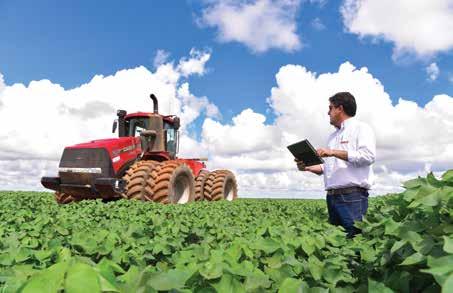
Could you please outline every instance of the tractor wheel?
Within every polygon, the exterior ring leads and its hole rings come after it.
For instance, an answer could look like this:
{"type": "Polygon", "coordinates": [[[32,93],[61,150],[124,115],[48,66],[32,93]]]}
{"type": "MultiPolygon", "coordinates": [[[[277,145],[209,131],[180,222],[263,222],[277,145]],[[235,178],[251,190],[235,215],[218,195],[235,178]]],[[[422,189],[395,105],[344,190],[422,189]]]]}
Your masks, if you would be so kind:
{"type": "Polygon", "coordinates": [[[152,173],[152,179],[150,179],[152,185],[153,199],[155,202],[166,203],[186,203],[194,200],[195,196],[194,178],[191,169],[185,164],[176,160],[162,162],[156,167],[152,173]]]}
{"type": "Polygon", "coordinates": [[[152,171],[159,163],[155,161],[138,161],[131,166],[127,171],[123,178],[126,182],[126,191],[121,195],[127,199],[133,199],[147,201],[152,201],[152,189],[150,180],[152,171]]]}
{"type": "Polygon", "coordinates": [[[207,179],[210,172],[205,170],[201,170],[198,175],[195,179],[195,201],[200,201],[204,199],[204,188],[206,180],[207,179]]]}
{"type": "Polygon", "coordinates": [[[58,204],[67,204],[73,202],[77,201],[76,200],[74,197],[68,194],[56,191],[54,195],[55,199],[58,204]]]}
{"type": "Polygon", "coordinates": [[[217,170],[210,173],[207,179],[205,184],[204,197],[211,201],[215,201],[219,200],[224,199],[231,201],[237,198],[237,182],[234,175],[231,171],[227,170],[217,170]]]}

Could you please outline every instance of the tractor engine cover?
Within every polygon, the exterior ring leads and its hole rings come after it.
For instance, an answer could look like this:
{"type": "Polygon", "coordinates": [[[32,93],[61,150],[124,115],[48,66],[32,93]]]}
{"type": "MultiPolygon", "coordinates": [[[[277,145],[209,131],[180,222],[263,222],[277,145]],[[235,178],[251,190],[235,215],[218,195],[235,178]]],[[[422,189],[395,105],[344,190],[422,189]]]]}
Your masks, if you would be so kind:
{"type": "Polygon", "coordinates": [[[58,177],[44,177],[40,180],[44,187],[54,190],[58,192],[71,195],[76,199],[105,198],[117,198],[124,190],[126,183],[121,177],[122,172],[131,164],[136,160],[140,153],[141,149],[136,138],[124,137],[125,138],[97,140],[65,148],[59,166],[58,177]]]}

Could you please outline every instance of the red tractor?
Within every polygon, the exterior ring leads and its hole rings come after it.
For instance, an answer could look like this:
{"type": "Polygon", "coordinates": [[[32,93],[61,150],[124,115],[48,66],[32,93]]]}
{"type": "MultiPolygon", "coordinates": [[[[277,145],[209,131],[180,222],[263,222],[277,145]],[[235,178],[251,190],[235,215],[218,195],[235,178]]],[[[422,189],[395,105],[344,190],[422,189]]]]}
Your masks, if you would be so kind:
{"type": "Polygon", "coordinates": [[[58,177],[42,177],[41,182],[44,187],[55,190],[55,197],[57,202],[62,204],[80,200],[101,198],[107,200],[124,198],[165,203],[184,203],[196,200],[218,200],[222,199],[231,200],[237,198],[237,184],[234,174],[228,170],[217,170],[210,172],[206,170],[206,166],[202,159],[184,159],[176,157],[179,147],[179,133],[180,121],[179,117],[173,115],[163,116],[158,113],[158,101],[154,94],[150,95],[154,105],[154,113],[139,112],[129,114],[124,110],[117,110],[118,119],[113,122],[113,134],[118,127],[119,138],[95,140],[65,148],[59,166],[58,177]]]}

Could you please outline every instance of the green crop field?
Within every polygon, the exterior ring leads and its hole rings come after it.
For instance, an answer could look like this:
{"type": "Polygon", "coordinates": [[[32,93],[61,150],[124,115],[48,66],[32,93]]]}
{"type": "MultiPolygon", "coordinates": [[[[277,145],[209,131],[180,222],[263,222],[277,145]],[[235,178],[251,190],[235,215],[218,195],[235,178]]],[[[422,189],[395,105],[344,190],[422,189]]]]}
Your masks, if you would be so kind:
{"type": "Polygon", "coordinates": [[[425,178],[418,178],[405,183],[406,192],[371,199],[368,215],[360,225],[364,233],[352,239],[346,239],[342,229],[328,224],[324,200],[262,200],[240,199],[233,202],[197,202],[184,205],[165,205],[124,200],[107,203],[99,201],[84,201],[58,207],[50,193],[28,192],[0,192],[0,292],[127,292],[151,292],[162,291],[185,292],[257,292],[261,291],[298,292],[441,292],[453,292],[453,169],[439,179],[430,174],[425,178]]]}

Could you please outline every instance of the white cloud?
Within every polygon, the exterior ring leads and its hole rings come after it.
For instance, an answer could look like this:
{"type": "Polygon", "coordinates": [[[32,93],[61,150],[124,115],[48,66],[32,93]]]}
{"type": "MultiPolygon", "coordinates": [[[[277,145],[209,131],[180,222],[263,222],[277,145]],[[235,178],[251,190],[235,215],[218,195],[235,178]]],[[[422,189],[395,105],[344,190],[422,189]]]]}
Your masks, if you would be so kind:
{"type": "Polygon", "coordinates": [[[440,72],[439,68],[436,63],[431,63],[430,65],[426,67],[426,72],[428,76],[428,80],[431,81],[435,81],[438,77],[440,72]]]}
{"type": "Polygon", "coordinates": [[[326,28],[324,24],[323,23],[320,18],[316,17],[318,18],[313,19],[311,23],[311,26],[315,29],[319,31],[324,30],[326,28]]]}
{"type": "Polygon", "coordinates": [[[89,140],[116,136],[111,133],[112,122],[116,115],[116,109],[125,109],[129,112],[144,111],[152,111],[152,103],[149,97],[149,93],[155,93],[159,100],[159,112],[165,114],[175,114],[181,117],[182,129],[182,137],[187,136],[187,126],[199,116],[218,117],[218,109],[204,97],[199,98],[190,93],[188,87],[183,78],[192,74],[201,74],[205,71],[204,66],[210,55],[193,51],[190,58],[183,58],[176,67],[170,63],[161,65],[154,73],[144,67],[122,70],[111,76],[96,75],[90,82],[73,89],[66,89],[48,80],[32,81],[29,85],[17,84],[4,86],[0,77],[0,124],[0,185],[2,189],[12,188],[31,189],[40,187],[39,178],[45,174],[54,175],[57,171],[57,165],[64,147],[89,140]]]}
{"type": "Polygon", "coordinates": [[[274,123],[266,124],[264,116],[249,109],[242,112],[234,118],[232,124],[222,124],[207,118],[203,126],[204,145],[210,150],[211,158],[210,165],[216,168],[225,167],[233,169],[239,174],[240,185],[247,193],[259,197],[260,193],[265,194],[266,189],[272,190],[273,194],[292,197],[296,194],[305,194],[302,190],[315,190],[322,195],[322,178],[315,175],[295,172],[295,163],[285,146],[307,137],[317,147],[325,146],[327,135],[335,129],[329,125],[328,110],[328,97],[339,91],[350,91],[356,98],[358,106],[357,119],[367,122],[375,131],[377,139],[376,185],[373,194],[400,190],[401,181],[423,173],[429,168],[438,172],[449,169],[453,164],[453,97],[446,95],[437,95],[423,107],[402,98],[394,105],[379,80],[373,77],[365,67],[358,69],[348,62],[340,66],[338,72],[316,74],[299,65],[282,66],[276,76],[277,86],[272,88],[268,103],[277,116],[274,123]]]}
{"type": "Polygon", "coordinates": [[[157,51],[153,61],[154,68],[157,68],[167,62],[168,58],[170,57],[170,53],[164,50],[161,49],[157,50],[157,51]]]}
{"type": "Polygon", "coordinates": [[[199,23],[203,26],[214,27],[218,29],[218,40],[221,42],[239,42],[244,44],[254,52],[264,52],[270,49],[279,49],[290,52],[301,48],[302,44],[297,33],[296,14],[302,0],[257,0],[253,1],[237,0],[216,0],[214,1],[208,1],[208,5],[203,11],[199,23]]]}
{"type": "Polygon", "coordinates": [[[369,0],[345,0],[341,8],[344,24],[349,32],[357,34],[361,37],[368,37],[383,39],[394,43],[395,47],[394,52],[394,57],[398,57],[407,53],[422,56],[428,56],[439,52],[451,50],[453,47],[453,4],[452,0],[398,0],[400,1],[386,0],[377,1],[369,0]]]}
{"type": "Polygon", "coordinates": [[[313,4],[317,4],[318,6],[322,8],[327,4],[328,0],[309,0],[309,2],[313,4]]]}
{"type": "Polygon", "coordinates": [[[177,70],[185,77],[194,74],[203,75],[206,70],[205,66],[206,62],[210,59],[210,53],[205,51],[200,51],[195,49],[191,49],[190,54],[190,58],[182,58],[177,66],[177,70]]]}
{"type": "Polygon", "coordinates": [[[120,71],[111,76],[96,76],[88,83],[73,89],[66,89],[47,80],[33,81],[29,85],[17,84],[4,86],[0,77],[0,123],[4,126],[0,130],[0,189],[38,189],[40,176],[55,174],[62,151],[65,146],[98,138],[115,137],[110,132],[116,109],[126,109],[130,112],[141,111],[151,111],[153,105],[148,97],[151,90],[159,97],[159,112],[180,115],[182,122],[182,132],[180,146],[180,157],[209,157],[208,169],[224,168],[233,170],[238,177],[240,196],[257,197],[323,197],[323,177],[297,171],[293,159],[285,146],[308,137],[315,147],[324,146],[328,134],[332,131],[327,113],[328,97],[339,91],[351,91],[356,98],[358,106],[357,118],[368,123],[375,131],[377,139],[376,183],[372,194],[381,194],[401,190],[401,182],[432,170],[439,174],[453,166],[453,97],[444,94],[435,96],[423,107],[401,97],[394,105],[381,83],[365,68],[356,68],[348,62],[341,65],[337,71],[317,74],[300,65],[288,65],[281,67],[276,76],[276,84],[271,90],[267,102],[277,118],[272,122],[268,122],[265,115],[249,109],[242,110],[229,123],[221,122],[221,111],[205,97],[197,97],[190,92],[190,85],[183,77],[182,61],[188,64],[203,64],[202,70],[197,66],[185,67],[184,74],[205,72],[202,54],[198,54],[193,61],[186,58],[174,65],[170,63],[162,64],[154,73],[142,67],[120,71]],[[199,139],[191,130],[199,119],[204,120],[199,139]],[[28,119],[17,119],[17,113],[21,113],[28,119]]]}

